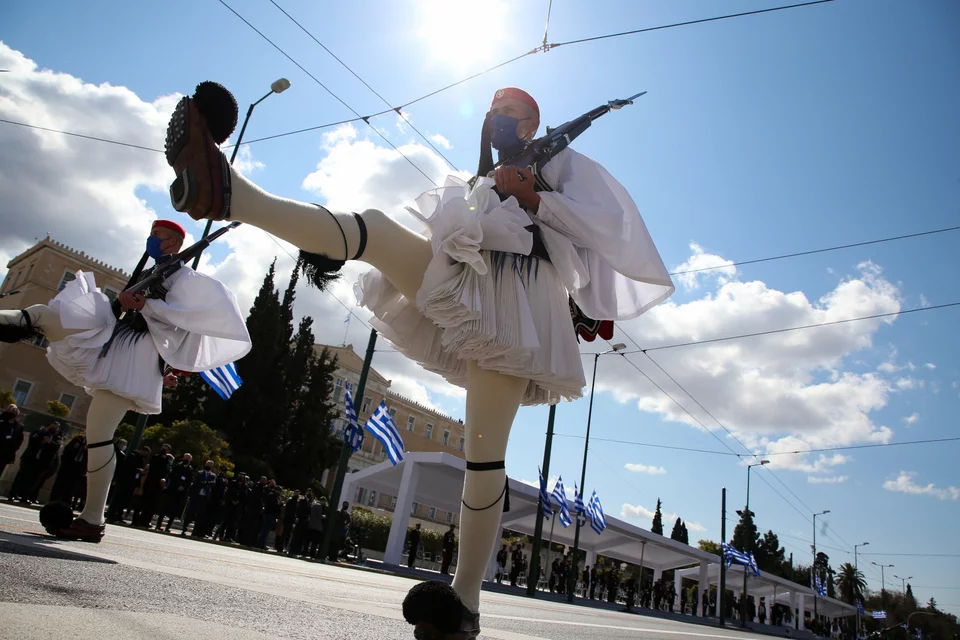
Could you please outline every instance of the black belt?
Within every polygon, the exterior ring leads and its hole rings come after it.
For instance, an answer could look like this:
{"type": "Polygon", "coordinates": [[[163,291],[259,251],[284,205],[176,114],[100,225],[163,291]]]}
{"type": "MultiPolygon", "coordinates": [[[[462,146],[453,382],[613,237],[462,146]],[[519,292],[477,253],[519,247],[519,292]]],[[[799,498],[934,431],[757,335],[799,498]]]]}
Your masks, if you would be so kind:
{"type": "Polygon", "coordinates": [[[546,247],[543,241],[541,230],[538,225],[532,225],[524,227],[531,232],[533,236],[533,244],[529,256],[538,258],[549,262],[550,258],[546,247]]]}

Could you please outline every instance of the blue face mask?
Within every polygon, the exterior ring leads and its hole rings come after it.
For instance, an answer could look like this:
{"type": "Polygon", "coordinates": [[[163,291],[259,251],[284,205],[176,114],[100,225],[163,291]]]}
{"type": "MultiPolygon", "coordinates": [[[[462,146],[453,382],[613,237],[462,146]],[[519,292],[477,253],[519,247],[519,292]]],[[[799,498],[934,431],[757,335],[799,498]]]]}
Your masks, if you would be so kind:
{"type": "Polygon", "coordinates": [[[501,152],[517,150],[521,150],[526,143],[517,134],[517,126],[522,120],[514,117],[502,114],[496,114],[491,117],[490,123],[491,131],[491,146],[501,152]]]}
{"type": "Polygon", "coordinates": [[[169,257],[165,255],[161,245],[164,239],[152,235],[147,238],[146,249],[148,255],[155,260],[162,260],[169,257]]]}

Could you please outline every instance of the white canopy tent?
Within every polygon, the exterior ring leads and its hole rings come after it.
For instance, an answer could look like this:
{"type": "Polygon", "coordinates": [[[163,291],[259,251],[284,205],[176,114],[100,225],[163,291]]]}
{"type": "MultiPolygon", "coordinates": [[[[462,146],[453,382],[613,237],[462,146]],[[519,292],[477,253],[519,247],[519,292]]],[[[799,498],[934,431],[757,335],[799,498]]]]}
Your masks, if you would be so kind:
{"type": "MultiPolygon", "coordinates": [[[[358,486],[398,496],[384,558],[386,564],[400,565],[413,502],[426,504],[450,511],[459,511],[465,470],[465,461],[449,454],[440,452],[408,452],[401,463],[395,466],[388,460],[369,468],[347,475],[342,495],[349,495],[358,486]]],[[[592,566],[600,555],[653,569],[655,579],[659,579],[664,570],[700,564],[692,569],[704,577],[702,583],[707,584],[708,565],[718,566],[719,558],[712,554],[656,534],[611,516],[606,515],[607,528],[599,536],[588,524],[580,530],[580,548],[586,552],[586,564],[592,566]]],[[[510,511],[502,515],[501,527],[533,536],[536,524],[539,492],[537,488],[509,478],[510,511]]],[[[564,528],[558,524],[554,527],[553,542],[573,547],[575,526],[564,528]]],[[[492,577],[496,550],[490,560],[488,577],[492,577]]],[[[549,537],[550,523],[544,521],[544,540],[549,537]]]]}

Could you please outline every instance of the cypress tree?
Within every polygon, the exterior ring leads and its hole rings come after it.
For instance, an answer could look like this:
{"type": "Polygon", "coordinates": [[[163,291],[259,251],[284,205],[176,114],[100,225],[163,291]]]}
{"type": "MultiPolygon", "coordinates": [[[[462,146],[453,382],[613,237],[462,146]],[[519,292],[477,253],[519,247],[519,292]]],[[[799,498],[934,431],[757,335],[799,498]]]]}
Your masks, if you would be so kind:
{"type": "Polygon", "coordinates": [[[663,531],[662,514],[661,510],[662,504],[660,499],[658,498],[656,509],[652,524],[651,531],[656,534],[663,535],[663,531]]]}

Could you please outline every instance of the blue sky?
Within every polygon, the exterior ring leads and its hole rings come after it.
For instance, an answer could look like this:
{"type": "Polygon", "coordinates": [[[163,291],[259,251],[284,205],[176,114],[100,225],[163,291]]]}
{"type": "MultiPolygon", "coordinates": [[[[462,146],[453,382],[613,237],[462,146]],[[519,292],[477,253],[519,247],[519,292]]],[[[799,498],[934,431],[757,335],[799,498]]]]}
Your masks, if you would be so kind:
{"type": "MultiPolygon", "coordinates": [[[[705,266],[958,225],[960,110],[960,7],[949,1],[838,0],[823,5],[557,48],[527,58],[409,107],[406,112],[420,130],[450,142],[444,153],[461,171],[475,169],[478,126],[496,88],[520,85],[537,97],[545,123],[558,124],[611,98],[649,91],[636,105],[604,117],[575,146],[604,164],[633,194],[667,267],[705,266]]],[[[819,330],[760,339],[729,352],[698,347],[658,352],[663,367],[756,452],[795,443],[856,445],[955,436],[960,388],[957,310],[947,308],[836,332],[819,330]],[[836,423],[803,424],[807,410],[834,416],[836,423]],[[798,393],[763,404],[786,387],[798,393]]],[[[242,109],[284,75],[294,86],[258,106],[245,137],[250,139],[352,117],[349,111],[215,0],[142,4],[112,2],[17,4],[0,7],[4,44],[40,67],[93,84],[128,88],[144,104],[143,136],[160,141],[169,96],[212,78],[234,90],[242,109]]],[[[853,542],[871,541],[862,560],[897,565],[888,575],[912,576],[918,598],[931,596],[960,614],[960,559],[893,555],[958,552],[949,542],[960,525],[960,503],[948,490],[960,484],[954,465],[959,444],[853,450],[814,469],[815,457],[773,470],[797,497],[764,470],[755,472],[750,499],[760,527],[774,529],[797,562],[809,564],[810,510],[830,509],[827,532],[817,540],[835,567],[851,558],[853,542]]],[[[646,346],[845,317],[959,301],[957,231],[910,240],[713,272],[679,287],[669,306],[626,326],[628,334],[646,346]]],[[[428,2],[352,2],[317,8],[316,2],[277,1],[394,105],[407,101],[539,45],[547,2],[481,3],[456,11],[428,2]]],[[[599,438],[727,451],[716,438],[680,420],[683,415],[633,369],[608,357],[601,360],[587,487],[598,489],[610,514],[641,514],[662,498],[666,510],[705,527],[690,536],[719,540],[720,488],[727,487],[730,511],[742,505],[746,471],[734,458],[605,442],[599,438]],[[663,467],[663,475],[628,471],[627,464],[663,467]]],[[[353,130],[321,131],[250,145],[249,174],[259,185],[281,195],[343,206],[396,206],[430,186],[361,124],[353,130]],[[361,173],[356,192],[330,187],[331,181],[349,185],[361,173]]],[[[590,11],[567,0],[555,0],[550,25],[550,42],[775,6],[760,2],[592,2],[590,11]]],[[[266,0],[231,0],[229,4],[363,115],[385,106],[266,0]]],[[[2,109],[4,118],[141,143],[113,102],[40,89],[2,109]]],[[[266,262],[282,249],[254,231],[213,249],[208,265],[249,304],[266,262]]],[[[157,159],[147,152],[125,151],[123,156],[101,156],[105,177],[153,162],[143,176],[124,175],[114,185],[138,215],[172,217],[157,159]]],[[[120,264],[138,251],[115,248],[139,233],[109,205],[89,209],[110,233],[65,226],[57,238],[120,264]]],[[[511,475],[534,480],[542,450],[547,408],[521,410],[506,461],[511,475]]],[[[381,353],[373,364],[452,415],[462,416],[462,399],[394,354],[381,353]]],[[[38,211],[0,245],[4,259],[16,254],[70,210],[70,202],[38,211]]],[[[442,162],[392,116],[375,124],[439,179],[442,162]]],[[[583,438],[557,437],[551,469],[571,486],[580,473],[583,438]]],[[[330,321],[325,341],[340,343],[344,309],[319,293],[302,291],[303,311],[330,321]]],[[[739,454],[743,449],[638,353],[630,357],[739,454]]],[[[582,437],[587,413],[586,399],[558,407],[557,433],[582,437]]],[[[93,143],[68,141],[80,155],[37,182],[53,192],[69,181],[93,143]]],[[[30,133],[5,125],[0,135],[24,145],[23,158],[37,151],[30,133]]],[[[366,329],[354,321],[348,340],[362,349],[366,329]]],[[[33,209],[7,203],[2,217],[33,209]]],[[[879,570],[865,569],[871,587],[879,588],[879,570]]],[[[335,294],[353,306],[348,285],[335,294]]]]}

